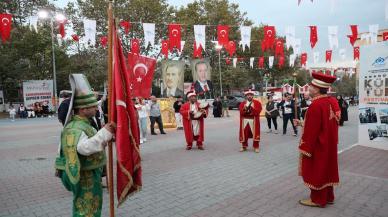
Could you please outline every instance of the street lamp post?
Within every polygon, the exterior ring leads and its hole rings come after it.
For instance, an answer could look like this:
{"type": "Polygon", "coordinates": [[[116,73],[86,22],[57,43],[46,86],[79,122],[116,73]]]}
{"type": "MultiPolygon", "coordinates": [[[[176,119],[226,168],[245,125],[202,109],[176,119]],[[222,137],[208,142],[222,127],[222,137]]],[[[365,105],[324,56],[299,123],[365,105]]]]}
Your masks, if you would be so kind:
{"type": "MultiPolygon", "coordinates": [[[[55,41],[54,30],[54,25],[53,14],[54,13],[43,10],[42,10],[38,12],[38,14],[39,18],[44,19],[50,19],[51,36],[52,54],[52,59],[53,75],[53,79],[54,99],[54,105],[53,105],[56,112],[57,104],[56,106],[57,100],[57,89],[56,70],[55,52],[54,39],[55,41]]],[[[56,14],[55,16],[56,20],[61,21],[65,20],[65,19],[64,15],[60,14],[56,14]]]]}
{"type": "Polygon", "coordinates": [[[215,47],[218,52],[219,56],[219,64],[218,62],[219,67],[219,71],[220,87],[220,95],[223,96],[222,80],[221,67],[221,52],[222,46],[218,44],[216,44],[215,47]]]}

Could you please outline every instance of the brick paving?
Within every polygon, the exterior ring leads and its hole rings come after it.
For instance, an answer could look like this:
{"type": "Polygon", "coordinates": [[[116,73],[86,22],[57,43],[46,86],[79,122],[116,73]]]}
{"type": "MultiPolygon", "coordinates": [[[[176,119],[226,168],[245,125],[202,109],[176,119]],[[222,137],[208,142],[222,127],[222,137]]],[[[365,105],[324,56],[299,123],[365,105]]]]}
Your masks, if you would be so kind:
{"type": "MultiPolygon", "coordinates": [[[[388,193],[387,163],[388,159],[387,152],[359,146],[343,152],[340,156],[341,184],[336,190],[337,199],[336,204],[324,209],[305,208],[297,204],[298,200],[309,195],[297,174],[298,155],[297,150],[298,138],[291,136],[291,128],[286,136],[264,133],[266,122],[262,120],[262,132],[261,151],[258,155],[251,151],[244,153],[238,153],[239,146],[237,134],[238,122],[237,112],[233,111],[231,118],[219,119],[209,118],[206,123],[205,151],[184,151],[184,137],[182,131],[168,130],[168,135],[149,136],[149,141],[141,147],[143,171],[143,190],[132,197],[116,210],[116,216],[328,216],[383,216],[386,212],[388,193]]],[[[19,120],[13,123],[4,120],[0,121],[0,216],[70,216],[72,195],[64,189],[59,180],[53,176],[53,166],[61,127],[55,119],[37,119],[33,120],[19,120]]],[[[351,108],[350,121],[341,130],[339,149],[345,149],[357,142],[357,116],[355,108],[351,108]]],[[[103,216],[108,216],[108,195],[104,190],[103,216]]]]}

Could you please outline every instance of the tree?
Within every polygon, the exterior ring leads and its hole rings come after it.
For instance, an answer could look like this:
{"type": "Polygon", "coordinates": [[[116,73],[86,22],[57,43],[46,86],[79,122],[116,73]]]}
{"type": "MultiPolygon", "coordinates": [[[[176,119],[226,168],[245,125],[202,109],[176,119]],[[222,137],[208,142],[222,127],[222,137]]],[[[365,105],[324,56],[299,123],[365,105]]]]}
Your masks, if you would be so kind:
{"type": "MultiPolygon", "coordinates": [[[[32,31],[27,25],[27,16],[35,15],[40,8],[52,8],[55,6],[48,4],[47,0],[26,1],[28,0],[13,0],[0,2],[0,13],[6,12],[13,14],[13,27],[11,33],[11,39],[4,44],[0,44],[0,85],[5,94],[5,98],[9,101],[22,101],[21,93],[22,83],[24,80],[43,79],[52,79],[52,59],[51,36],[50,28],[47,23],[41,23],[44,25],[39,28],[39,32],[32,31]]],[[[66,59],[67,56],[64,49],[56,48],[56,57],[60,59],[66,59]]],[[[57,66],[61,67],[62,63],[58,60],[57,66]]]]}

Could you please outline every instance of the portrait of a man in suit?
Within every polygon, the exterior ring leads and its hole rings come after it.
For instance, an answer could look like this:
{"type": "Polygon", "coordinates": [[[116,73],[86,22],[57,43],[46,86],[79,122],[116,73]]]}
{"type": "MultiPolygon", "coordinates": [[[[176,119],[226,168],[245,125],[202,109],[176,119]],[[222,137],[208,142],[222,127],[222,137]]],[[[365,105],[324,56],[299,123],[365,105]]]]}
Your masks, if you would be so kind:
{"type": "Polygon", "coordinates": [[[164,86],[163,91],[163,97],[172,97],[183,96],[184,94],[183,88],[184,68],[184,62],[180,61],[167,61],[163,63],[163,65],[162,70],[163,68],[162,74],[164,86]]]}
{"type": "Polygon", "coordinates": [[[204,60],[196,60],[194,61],[193,62],[193,78],[195,79],[194,86],[195,91],[200,98],[213,98],[213,85],[210,79],[211,68],[209,62],[204,60]]]}

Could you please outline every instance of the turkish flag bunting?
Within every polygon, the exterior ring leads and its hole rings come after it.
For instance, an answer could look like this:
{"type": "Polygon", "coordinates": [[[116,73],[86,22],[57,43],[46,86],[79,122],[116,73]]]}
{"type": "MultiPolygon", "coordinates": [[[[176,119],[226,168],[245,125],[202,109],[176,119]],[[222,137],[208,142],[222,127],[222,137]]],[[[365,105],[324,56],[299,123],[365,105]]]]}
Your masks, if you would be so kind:
{"type": "Polygon", "coordinates": [[[234,53],[235,55],[236,51],[236,43],[233,41],[229,41],[229,43],[228,43],[226,48],[230,55],[230,57],[232,57],[234,53]]]}
{"type": "Polygon", "coordinates": [[[162,40],[162,42],[161,53],[165,56],[166,60],[168,57],[169,41],[167,40],[162,40]]]}
{"type": "Polygon", "coordinates": [[[60,20],[62,21],[58,21],[58,26],[59,32],[62,38],[66,37],[65,36],[65,25],[67,22],[67,20],[60,20]]]}
{"type": "Polygon", "coordinates": [[[326,62],[331,62],[332,56],[332,50],[326,50],[326,62]]]}
{"type": "Polygon", "coordinates": [[[105,48],[107,44],[108,39],[107,36],[104,36],[100,37],[100,43],[103,48],[105,48]]]}
{"type": "Polygon", "coordinates": [[[12,16],[11,14],[7,14],[3,13],[5,14],[0,14],[0,35],[3,43],[5,43],[10,37],[12,26],[12,16]]]}
{"type": "Polygon", "coordinates": [[[74,41],[78,42],[79,40],[79,36],[75,34],[72,34],[71,36],[74,41]]]}
{"type": "Polygon", "coordinates": [[[130,30],[131,24],[129,21],[120,21],[120,25],[123,29],[124,27],[124,32],[128,35],[130,30]]]}
{"type": "Polygon", "coordinates": [[[352,46],[354,46],[355,41],[357,40],[358,34],[358,26],[356,25],[350,25],[352,34],[350,35],[348,35],[348,37],[352,46]]]}
{"type": "Polygon", "coordinates": [[[264,68],[264,57],[259,57],[258,63],[258,67],[260,68],[264,68]]]}
{"type": "Polygon", "coordinates": [[[359,47],[355,47],[353,48],[354,60],[359,60],[360,56],[360,54],[359,47]]]}
{"type": "Polygon", "coordinates": [[[302,66],[306,66],[307,60],[307,53],[302,53],[301,56],[301,64],[302,66]]]}
{"type": "Polygon", "coordinates": [[[156,64],[156,60],[154,59],[143,56],[132,54],[134,53],[128,53],[128,73],[130,78],[130,82],[132,91],[132,97],[136,97],[149,98],[151,95],[151,91],[153,76],[156,64]]]}
{"type": "Polygon", "coordinates": [[[230,58],[227,57],[226,60],[226,64],[229,65],[230,65],[231,61],[230,58]]]}
{"type": "Polygon", "coordinates": [[[311,48],[314,48],[318,40],[317,27],[315,26],[310,26],[310,40],[311,48]]]}
{"type": "Polygon", "coordinates": [[[261,43],[261,47],[263,54],[265,52],[266,48],[266,41],[263,39],[261,43]]]}
{"type": "Polygon", "coordinates": [[[284,56],[280,56],[278,62],[278,67],[281,68],[283,67],[284,63],[284,56]]]}
{"type": "Polygon", "coordinates": [[[137,55],[139,55],[140,51],[140,47],[139,40],[135,38],[131,40],[131,50],[132,54],[137,55]]]}
{"type": "Polygon", "coordinates": [[[383,35],[383,41],[387,41],[388,39],[388,32],[384,32],[383,35]]]}
{"type": "Polygon", "coordinates": [[[275,56],[284,56],[284,52],[283,41],[282,39],[277,39],[275,43],[276,44],[275,51],[275,56]]]}
{"type": "Polygon", "coordinates": [[[218,44],[226,47],[227,47],[229,42],[229,26],[225,25],[219,25],[217,26],[217,30],[218,44]]]}
{"type": "Polygon", "coordinates": [[[193,57],[195,58],[199,58],[202,59],[202,54],[203,48],[202,50],[202,45],[199,45],[199,47],[196,47],[196,42],[194,41],[193,57]]]}
{"type": "Polygon", "coordinates": [[[174,51],[173,50],[175,46],[180,52],[181,50],[181,28],[180,24],[169,24],[168,29],[169,27],[169,45],[170,51],[174,51]]]}
{"type": "Polygon", "coordinates": [[[275,28],[274,26],[264,26],[264,38],[262,44],[262,50],[264,51],[268,49],[273,49],[274,46],[276,33],[275,28]]]}
{"type": "Polygon", "coordinates": [[[113,49],[113,63],[112,82],[110,85],[112,92],[112,98],[110,99],[111,111],[111,121],[116,123],[117,127],[115,136],[117,163],[117,170],[116,172],[118,207],[126,200],[128,196],[140,190],[142,186],[142,175],[141,160],[139,148],[139,133],[138,122],[135,108],[131,99],[133,95],[131,90],[129,77],[126,66],[125,58],[123,54],[120,39],[116,32],[114,25],[113,26],[113,46],[109,49],[113,49]]]}

